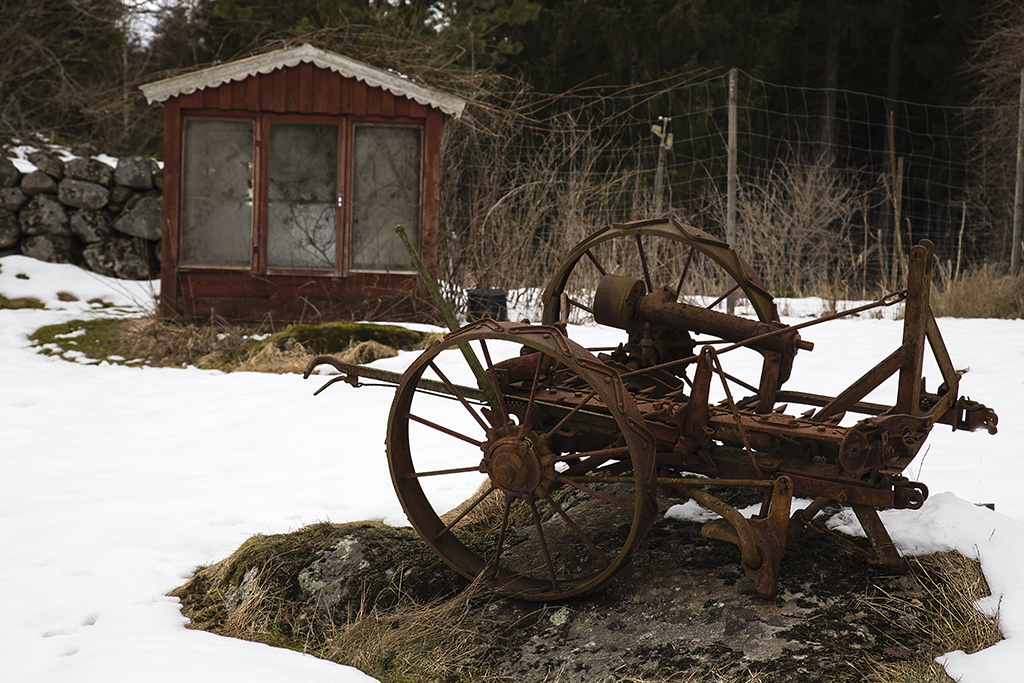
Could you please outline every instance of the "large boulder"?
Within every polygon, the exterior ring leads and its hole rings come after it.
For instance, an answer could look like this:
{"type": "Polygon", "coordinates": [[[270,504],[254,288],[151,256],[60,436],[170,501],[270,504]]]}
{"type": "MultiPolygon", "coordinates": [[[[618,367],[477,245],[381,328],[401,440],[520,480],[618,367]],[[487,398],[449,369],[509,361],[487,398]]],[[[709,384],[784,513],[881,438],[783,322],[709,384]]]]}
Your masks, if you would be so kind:
{"type": "Polygon", "coordinates": [[[114,223],[114,229],[125,234],[154,241],[160,239],[162,223],[162,198],[158,196],[140,196],[129,202],[125,212],[114,223]]]}
{"type": "Polygon", "coordinates": [[[59,184],[58,197],[61,203],[74,208],[93,209],[99,209],[106,205],[111,197],[108,189],[100,184],[88,181],[70,178],[66,178],[59,184]]]}
{"type": "Polygon", "coordinates": [[[57,180],[63,179],[65,165],[58,155],[48,151],[43,150],[30,153],[27,156],[28,160],[36,166],[41,171],[57,180]]]}
{"type": "Polygon", "coordinates": [[[155,261],[151,245],[144,240],[122,237],[117,237],[92,244],[83,249],[82,256],[90,270],[105,275],[122,279],[142,280],[154,278],[156,271],[155,261]]]}
{"type": "Polygon", "coordinates": [[[65,177],[90,182],[109,188],[113,185],[114,169],[110,166],[96,159],[84,157],[80,157],[67,162],[65,166],[65,177]]]}
{"type": "Polygon", "coordinates": [[[49,235],[55,235],[71,237],[68,216],[63,205],[50,195],[40,194],[32,198],[19,215],[23,233],[28,236],[49,235]]]}
{"type": "Polygon", "coordinates": [[[20,210],[29,200],[20,187],[0,188],[0,207],[9,211],[16,212],[20,210]]]}
{"type": "Polygon", "coordinates": [[[21,237],[21,225],[16,214],[13,212],[4,208],[0,208],[0,249],[6,248],[16,244],[21,237]]]}
{"type": "Polygon", "coordinates": [[[57,194],[57,183],[51,176],[39,170],[38,170],[25,175],[22,179],[20,186],[21,190],[25,195],[32,196],[38,194],[57,194]]]}
{"type": "Polygon", "coordinates": [[[22,174],[14,164],[7,158],[0,156],[0,188],[6,188],[19,186],[22,174]]]}
{"type": "Polygon", "coordinates": [[[146,191],[153,189],[153,174],[155,163],[151,159],[144,157],[127,157],[119,160],[114,176],[114,181],[118,185],[137,190],[146,191]]]}
{"type": "Polygon", "coordinates": [[[26,256],[51,263],[79,264],[81,260],[80,246],[77,240],[72,237],[50,234],[44,234],[26,237],[21,241],[21,253],[26,256]]]}
{"type": "Polygon", "coordinates": [[[104,210],[84,210],[72,211],[69,224],[71,232],[83,242],[89,244],[102,241],[111,237],[113,233],[110,225],[111,221],[110,215],[104,210]]]}

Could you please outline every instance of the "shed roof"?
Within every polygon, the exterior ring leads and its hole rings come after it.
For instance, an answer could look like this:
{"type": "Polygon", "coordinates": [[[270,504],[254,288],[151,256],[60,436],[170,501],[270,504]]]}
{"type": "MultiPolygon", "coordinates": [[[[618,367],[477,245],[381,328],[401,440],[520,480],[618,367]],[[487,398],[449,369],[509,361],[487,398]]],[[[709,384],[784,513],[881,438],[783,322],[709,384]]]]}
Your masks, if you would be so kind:
{"type": "Polygon", "coordinates": [[[267,74],[285,67],[293,67],[305,62],[363,82],[372,87],[379,87],[395,95],[407,97],[421,104],[433,107],[457,118],[462,114],[466,104],[464,100],[417,84],[397,73],[383,70],[343,56],[317,48],[308,43],[299,47],[287,48],[231,62],[143,85],[141,89],[150,104],[211,87],[217,87],[231,81],[240,81],[260,73],[267,74]]]}

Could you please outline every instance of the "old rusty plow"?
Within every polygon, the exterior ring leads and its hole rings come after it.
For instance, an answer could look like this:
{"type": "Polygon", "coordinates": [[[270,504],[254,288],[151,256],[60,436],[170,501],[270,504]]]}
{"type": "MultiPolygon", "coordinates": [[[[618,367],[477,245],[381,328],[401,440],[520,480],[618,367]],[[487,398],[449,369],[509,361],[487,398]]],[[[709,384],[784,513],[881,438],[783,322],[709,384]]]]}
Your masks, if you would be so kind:
{"type": "Polygon", "coordinates": [[[453,569],[504,594],[538,600],[565,598],[597,587],[623,565],[657,518],[659,496],[691,499],[719,516],[703,526],[703,535],[737,545],[742,567],[761,597],[775,596],[781,555],[809,527],[874,563],[906,568],[878,515],[879,510],[920,508],[929,494],[926,486],[903,476],[935,424],[996,433],[997,417],[990,408],[959,396],[959,380],[928,304],[934,245],[923,240],[910,251],[906,288],[872,303],[792,326],[781,324],[775,302],[753,270],[726,243],[677,221],[645,221],[611,226],[591,235],[572,251],[545,288],[542,324],[479,321],[454,330],[418,356],[403,374],[347,364],[327,355],[314,358],[306,368],[307,377],[317,365],[330,364],[354,385],[370,380],[397,385],[385,440],[393,484],[411,524],[427,544],[453,569]],[[903,307],[903,336],[898,347],[835,397],[786,389],[797,352],[813,350],[799,331],[830,320],[899,304],[903,307]],[[615,347],[588,349],[567,337],[567,322],[583,315],[623,332],[615,347]],[[821,510],[851,507],[865,531],[870,548],[833,533],[814,518],[821,510]],[[697,272],[718,274],[726,292],[715,302],[688,298],[687,285],[697,272]],[[747,517],[722,499],[738,487],[759,492],[760,507],[747,517]],[[743,381],[722,364],[747,354],[746,367],[761,370],[756,382],[743,381]],[[716,311],[733,291],[751,318],[716,311]],[[922,376],[927,350],[940,374],[931,392],[922,376]],[[890,404],[867,402],[868,395],[896,391],[890,404]],[[793,513],[793,497],[812,500],[808,506],[793,513]],[[789,415],[790,405],[807,411],[789,415]],[[473,497],[452,510],[474,488],[473,497]]]}

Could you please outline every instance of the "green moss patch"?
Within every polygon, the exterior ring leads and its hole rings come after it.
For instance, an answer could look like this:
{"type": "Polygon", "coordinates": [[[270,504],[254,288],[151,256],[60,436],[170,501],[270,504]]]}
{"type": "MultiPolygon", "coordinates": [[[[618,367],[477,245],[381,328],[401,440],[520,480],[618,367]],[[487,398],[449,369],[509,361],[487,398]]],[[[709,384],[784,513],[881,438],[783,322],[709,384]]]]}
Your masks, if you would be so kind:
{"type": "Polygon", "coordinates": [[[125,321],[120,319],[95,319],[91,320],[76,320],[65,323],[43,326],[29,337],[41,354],[61,357],[71,361],[98,363],[104,361],[116,364],[131,363],[131,359],[125,356],[125,347],[120,337],[120,331],[125,321]]]}
{"type": "MultiPolygon", "coordinates": [[[[179,367],[191,365],[224,371],[300,372],[312,354],[339,354],[361,344],[378,344],[393,349],[411,350],[423,347],[434,335],[397,326],[366,323],[337,322],[294,326],[269,335],[260,333],[259,329],[225,325],[192,325],[152,318],[97,318],[47,326],[36,331],[30,338],[42,353],[80,362],[144,363],[152,366],[179,367]]],[[[21,299],[13,305],[4,306],[7,300],[0,298],[0,307],[43,307],[43,303],[21,299]]]]}

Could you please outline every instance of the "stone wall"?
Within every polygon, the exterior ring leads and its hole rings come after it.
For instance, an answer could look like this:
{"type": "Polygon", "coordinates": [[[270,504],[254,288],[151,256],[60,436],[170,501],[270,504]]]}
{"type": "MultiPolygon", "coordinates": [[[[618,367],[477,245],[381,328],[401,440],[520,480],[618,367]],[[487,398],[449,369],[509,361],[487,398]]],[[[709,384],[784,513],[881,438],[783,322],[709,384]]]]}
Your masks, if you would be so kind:
{"type": "Polygon", "coordinates": [[[0,255],[15,253],[54,263],[72,263],[104,275],[126,279],[152,279],[159,275],[162,202],[162,175],[157,163],[150,158],[134,157],[119,160],[115,168],[92,157],[79,157],[65,161],[51,151],[37,151],[26,156],[36,170],[25,172],[8,159],[0,157],[0,255]]]}

